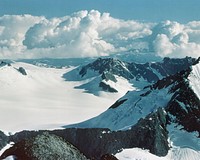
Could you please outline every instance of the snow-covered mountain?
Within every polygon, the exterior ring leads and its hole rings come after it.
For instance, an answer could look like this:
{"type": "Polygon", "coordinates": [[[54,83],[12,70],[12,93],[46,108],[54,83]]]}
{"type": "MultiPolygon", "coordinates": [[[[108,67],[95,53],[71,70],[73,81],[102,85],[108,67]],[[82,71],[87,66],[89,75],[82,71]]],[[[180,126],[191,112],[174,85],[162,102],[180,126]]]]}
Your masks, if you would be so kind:
{"type": "MultiPolygon", "coordinates": [[[[126,129],[135,124],[139,119],[144,117],[150,113],[156,111],[159,107],[163,107],[173,115],[175,116],[179,115],[179,120],[181,117],[185,117],[188,112],[193,112],[197,117],[199,113],[198,109],[199,103],[199,94],[198,90],[199,82],[199,63],[197,61],[195,65],[174,75],[172,75],[157,81],[155,84],[148,86],[141,90],[133,91],[128,92],[128,93],[117,101],[106,111],[93,119],[87,121],[77,125],[79,127],[92,127],[109,128],[113,130],[121,130],[126,129]],[[176,112],[180,109],[180,113],[176,112]],[[182,105],[184,107],[179,107],[182,105]],[[193,110],[196,108],[196,111],[193,110]]],[[[193,117],[188,116],[187,122],[193,117]]]]}
{"type": "Polygon", "coordinates": [[[167,76],[175,74],[178,72],[187,68],[194,63],[195,59],[187,57],[183,59],[176,59],[164,58],[163,61],[159,62],[143,63],[127,62],[114,58],[99,58],[93,62],[86,65],[81,66],[67,73],[62,76],[68,81],[86,81],[83,85],[78,86],[75,88],[84,89],[90,93],[96,93],[98,96],[99,91],[118,92],[122,93],[122,95],[129,90],[136,90],[141,89],[145,86],[154,83],[159,80],[167,76]]]}
{"type": "MultiPolygon", "coordinates": [[[[163,109],[166,114],[166,118],[167,124],[165,128],[162,124],[159,126],[165,130],[168,136],[169,144],[172,148],[172,150],[177,147],[184,148],[186,149],[188,153],[183,152],[183,154],[191,154],[195,151],[197,155],[195,159],[200,156],[199,152],[200,150],[200,140],[199,136],[200,132],[200,124],[199,120],[200,114],[200,98],[199,94],[200,86],[200,59],[198,59],[194,65],[174,75],[169,76],[163,79],[158,81],[154,84],[146,87],[142,90],[138,91],[131,91],[114,103],[109,109],[98,116],[84,122],[78,124],[67,126],[65,127],[90,128],[108,128],[112,130],[119,130],[123,131],[125,130],[129,130],[138,125],[142,119],[147,119],[150,113],[157,113],[160,108],[164,108],[163,109]]],[[[149,117],[149,121],[153,121],[153,117],[149,117]]],[[[148,127],[146,124],[144,128],[148,127]]],[[[148,137],[145,138],[149,139],[148,137]]]]}
{"type": "MultiPolygon", "coordinates": [[[[93,108],[99,107],[104,103],[111,107],[106,111],[95,117],[84,122],[70,125],[65,125],[66,129],[60,130],[46,131],[60,137],[69,142],[85,154],[87,158],[100,159],[111,154],[120,159],[125,159],[128,157],[134,159],[144,159],[149,156],[152,159],[167,160],[186,159],[189,157],[193,160],[199,159],[200,155],[200,140],[199,136],[200,130],[200,125],[199,121],[200,113],[200,96],[199,92],[200,88],[199,84],[200,80],[200,59],[196,60],[188,57],[184,59],[173,59],[165,58],[162,62],[139,64],[121,61],[113,58],[99,59],[86,65],[75,68],[50,68],[34,66],[26,63],[14,62],[8,64],[4,62],[0,68],[1,84],[7,82],[8,86],[2,85],[1,88],[2,92],[0,96],[4,96],[4,105],[11,108],[8,102],[13,102],[12,105],[16,103],[16,111],[19,110],[19,105],[23,105],[23,110],[24,114],[20,114],[22,121],[29,110],[34,117],[40,111],[41,115],[48,114],[47,121],[41,121],[42,116],[33,122],[38,125],[50,124],[59,117],[49,117],[49,111],[56,112],[58,101],[63,101],[62,106],[66,105],[65,112],[62,107],[63,118],[61,115],[61,123],[57,123],[57,126],[61,125],[65,119],[69,121],[70,117],[76,116],[82,118],[82,115],[93,108]],[[91,87],[91,91],[96,88],[99,92],[98,87],[103,81],[111,82],[117,91],[116,93],[106,93],[96,95],[85,93],[83,89],[75,89],[79,86],[91,87]],[[114,102],[119,91],[119,86],[123,87],[125,80],[132,90],[118,100],[113,105],[109,102],[114,102]],[[81,105],[85,105],[83,111],[80,107],[74,108],[77,112],[71,112],[69,106],[75,107],[77,103],[77,96],[81,101],[81,105]],[[128,150],[137,151],[140,155],[127,154],[128,150]],[[25,102],[39,100],[32,107],[25,102]],[[42,112],[41,109],[48,104],[50,106],[42,112]],[[141,87],[144,82],[149,85],[143,88],[141,87]],[[31,85],[34,89],[30,95],[31,85]],[[76,98],[73,102],[71,100],[76,94],[76,98]],[[29,94],[28,98],[23,96],[29,94]],[[21,96],[23,99],[19,104],[21,96]],[[66,102],[61,98],[65,97],[66,102]],[[36,96],[39,91],[41,94],[36,96]],[[44,97],[45,93],[49,96],[44,97]],[[19,92],[15,94],[14,90],[19,92]],[[23,88],[20,92],[20,87],[23,88]],[[119,80],[122,79],[121,84],[119,80]],[[49,98],[52,100],[50,103],[49,98]]],[[[0,133],[0,139],[1,148],[11,142],[15,142],[16,146],[21,144],[25,138],[31,141],[33,137],[42,135],[45,131],[23,131],[10,136],[0,133]]],[[[4,125],[3,123],[11,117],[7,118],[1,114],[3,119],[2,124],[7,130],[12,127],[4,125]]],[[[10,148],[5,156],[13,155],[15,151],[10,148]]],[[[28,115],[31,121],[35,120],[28,115]]],[[[13,123],[15,118],[9,121],[13,123]]],[[[23,123],[17,123],[22,126],[23,123]]],[[[25,128],[34,128],[33,126],[29,127],[25,128]]],[[[7,109],[0,107],[6,111],[7,109]]],[[[30,125],[32,123],[26,122],[30,125]]]]}

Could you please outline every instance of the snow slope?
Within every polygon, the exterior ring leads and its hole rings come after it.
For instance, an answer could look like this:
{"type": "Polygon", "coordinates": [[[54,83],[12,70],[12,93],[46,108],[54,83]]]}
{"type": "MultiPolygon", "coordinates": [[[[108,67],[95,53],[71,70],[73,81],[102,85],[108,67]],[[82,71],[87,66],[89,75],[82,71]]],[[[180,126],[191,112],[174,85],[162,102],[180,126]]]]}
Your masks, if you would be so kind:
{"type": "Polygon", "coordinates": [[[143,150],[139,148],[127,149],[125,149],[119,153],[118,152],[115,156],[120,160],[199,160],[200,158],[200,151],[196,151],[189,148],[186,148],[174,147],[172,148],[171,148],[167,156],[163,157],[159,157],[152,154],[147,150],[143,150]]]}
{"type": "Polygon", "coordinates": [[[169,93],[169,88],[165,88],[161,90],[156,89],[152,91],[148,88],[145,89],[141,91],[132,91],[128,93],[123,97],[116,102],[120,104],[115,106],[117,107],[112,107],[107,110],[98,116],[81,123],[76,124],[67,126],[65,127],[90,128],[108,128],[112,130],[122,130],[127,129],[137,123],[140,118],[144,118],[145,117],[150,113],[156,111],[159,107],[164,106],[166,106],[170,99],[172,95],[172,94],[169,93]],[[149,94],[146,97],[145,94],[149,94]]]}
{"type": "Polygon", "coordinates": [[[98,97],[91,94],[86,93],[82,90],[73,89],[74,87],[81,84],[83,82],[69,82],[62,78],[63,74],[73,69],[74,68],[60,69],[40,67],[25,63],[17,62],[12,64],[12,66],[6,66],[0,67],[0,111],[0,130],[11,132],[14,132],[26,129],[43,129],[58,128],[64,124],[69,124],[79,122],[88,119],[97,115],[105,110],[117,99],[122,95],[112,94],[106,93],[102,94],[98,97]],[[22,66],[26,71],[27,75],[22,75],[17,69],[22,66]]]}
{"type": "Polygon", "coordinates": [[[164,157],[159,157],[154,155],[148,152],[150,151],[146,150],[143,150],[139,148],[134,148],[132,149],[125,149],[119,153],[118,152],[115,156],[120,160],[168,160],[164,157]]]}

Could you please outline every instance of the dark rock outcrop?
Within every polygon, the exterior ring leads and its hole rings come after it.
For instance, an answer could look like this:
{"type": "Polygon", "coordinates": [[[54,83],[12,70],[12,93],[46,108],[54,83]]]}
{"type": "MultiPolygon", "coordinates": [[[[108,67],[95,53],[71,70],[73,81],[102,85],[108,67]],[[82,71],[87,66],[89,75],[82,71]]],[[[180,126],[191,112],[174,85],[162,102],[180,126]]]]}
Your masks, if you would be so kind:
{"type": "Polygon", "coordinates": [[[104,91],[113,92],[119,92],[114,88],[113,88],[109,85],[103,82],[100,82],[99,87],[101,87],[104,91]]]}
{"type": "Polygon", "coordinates": [[[173,86],[172,90],[174,93],[173,97],[172,97],[167,106],[166,109],[169,114],[169,118],[170,118],[171,121],[179,124],[183,126],[184,129],[190,132],[197,131],[199,132],[199,136],[200,134],[200,100],[191,88],[189,82],[185,77],[186,76],[189,74],[187,72],[184,76],[184,73],[179,79],[178,83],[174,83],[176,84],[173,86]],[[172,116],[170,116],[170,115],[174,115],[172,116]]]}
{"type": "Polygon", "coordinates": [[[157,112],[150,114],[144,119],[140,119],[138,123],[134,126],[133,125],[133,130],[135,130],[138,143],[138,147],[141,148],[149,149],[151,153],[152,153],[159,156],[165,156],[168,152],[169,148],[168,141],[168,132],[166,128],[167,122],[166,116],[166,112],[161,108],[160,107],[157,111],[157,112]]]}
{"type": "Polygon", "coordinates": [[[49,132],[45,132],[35,137],[27,139],[24,139],[15,144],[9,149],[5,151],[1,157],[1,159],[5,158],[11,155],[14,155],[17,159],[26,160],[53,160],[57,159],[68,160],[86,160],[87,158],[82,154],[73,146],[70,143],[66,142],[61,138],[52,134],[47,133],[49,132]]]}
{"type": "Polygon", "coordinates": [[[106,154],[102,156],[100,160],[118,160],[115,156],[108,154],[106,154]]]}
{"type": "Polygon", "coordinates": [[[116,108],[125,102],[127,99],[122,99],[124,100],[119,100],[114,103],[114,104],[109,107],[109,109],[114,108],[112,109],[116,108]]]}
{"type": "Polygon", "coordinates": [[[99,74],[102,74],[104,72],[108,72],[112,74],[124,77],[128,79],[128,77],[132,77],[131,73],[125,68],[127,68],[127,64],[126,63],[114,58],[108,58],[102,59],[104,58],[98,58],[98,59],[93,62],[94,63],[90,63],[87,65],[82,67],[79,73],[82,77],[87,73],[88,69],[93,70],[99,72],[99,74]]]}
{"type": "MultiPolygon", "coordinates": [[[[185,69],[174,75],[169,76],[161,80],[157,81],[158,82],[151,86],[148,86],[153,89],[159,89],[165,88],[171,85],[169,92],[173,94],[172,98],[171,98],[166,107],[166,110],[168,113],[169,122],[171,122],[179,124],[183,126],[183,128],[189,132],[198,131],[200,136],[200,100],[191,88],[188,78],[192,70],[191,66],[190,68],[185,69]]],[[[194,62],[194,66],[200,62],[200,58],[194,62]]],[[[170,61],[166,59],[165,61],[170,61]]]]}
{"type": "Polygon", "coordinates": [[[18,71],[23,75],[27,75],[26,71],[23,67],[19,67],[18,71]]]}
{"type": "Polygon", "coordinates": [[[101,78],[104,80],[109,81],[110,80],[114,82],[117,82],[117,80],[114,75],[108,72],[103,72],[101,78]]]}
{"type": "Polygon", "coordinates": [[[0,133],[0,150],[8,144],[9,139],[1,130],[0,133]]]}

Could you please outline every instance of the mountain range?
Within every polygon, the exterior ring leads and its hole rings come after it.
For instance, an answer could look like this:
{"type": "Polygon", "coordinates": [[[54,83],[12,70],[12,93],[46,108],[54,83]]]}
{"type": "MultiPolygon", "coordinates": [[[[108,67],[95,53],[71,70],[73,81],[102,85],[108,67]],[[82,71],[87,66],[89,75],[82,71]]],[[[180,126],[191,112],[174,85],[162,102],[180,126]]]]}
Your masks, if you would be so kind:
{"type": "MultiPolygon", "coordinates": [[[[102,159],[106,157],[114,159],[121,157],[128,149],[140,148],[150,150],[147,154],[142,151],[143,156],[152,154],[156,155],[156,159],[171,159],[175,160],[181,159],[185,160],[188,159],[195,160],[200,158],[200,141],[199,137],[200,129],[200,59],[187,57],[183,59],[175,59],[165,58],[160,62],[145,63],[141,64],[132,62],[127,62],[113,58],[100,58],[86,65],[79,66],[62,75],[65,81],[82,81],[81,85],[75,87],[75,89],[83,89],[89,94],[91,93],[98,97],[100,92],[110,92],[110,94],[115,94],[126,90],[128,92],[102,113],[95,117],[79,123],[62,126],[67,129],[48,131],[44,130],[36,131],[24,131],[8,136],[3,133],[0,134],[1,138],[1,148],[11,142],[15,143],[12,147],[2,154],[1,158],[16,155],[20,150],[22,154],[26,154],[25,146],[23,148],[22,142],[27,141],[32,143],[35,139],[34,137],[41,136],[46,133],[61,137],[64,142],[70,143],[74,146],[89,159],[102,159]]],[[[139,159],[136,155],[131,158],[139,159]]]]}

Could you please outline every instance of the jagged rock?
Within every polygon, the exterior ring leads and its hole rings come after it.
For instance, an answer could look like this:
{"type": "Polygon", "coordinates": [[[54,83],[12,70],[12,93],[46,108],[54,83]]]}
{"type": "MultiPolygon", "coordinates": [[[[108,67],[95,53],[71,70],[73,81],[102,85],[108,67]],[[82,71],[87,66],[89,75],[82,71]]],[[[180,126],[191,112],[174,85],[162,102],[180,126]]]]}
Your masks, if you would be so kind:
{"type": "Polygon", "coordinates": [[[184,129],[190,132],[194,131],[198,131],[200,136],[200,118],[199,120],[200,114],[200,100],[191,88],[188,82],[185,77],[187,74],[180,77],[179,78],[179,82],[174,85],[172,89],[174,93],[173,97],[172,97],[167,106],[166,109],[169,114],[169,117],[171,121],[179,124],[183,126],[184,129]],[[173,115],[174,117],[173,119],[170,115],[173,115]]]}
{"type": "Polygon", "coordinates": [[[18,71],[23,75],[27,75],[26,71],[23,67],[19,67],[18,71]]]}
{"type": "MultiPolygon", "coordinates": [[[[190,132],[194,131],[198,131],[200,136],[200,121],[198,117],[200,117],[200,100],[191,88],[188,77],[189,77],[192,71],[191,67],[185,70],[181,71],[178,73],[174,75],[169,76],[161,80],[160,80],[151,87],[154,89],[160,89],[165,88],[171,85],[173,85],[172,86],[169,92],[174,94],[173,95],[166,107],[166,111],[167,111],[169,115],[168,117],[172,123],[173,122],[182,125],[184,129],[190,132]]],[[[194,66],[198,64],[200,59],[199,59],[194,62],[194,66]]],[[[169,60],[164,60],[167,61],[169,60]]]]}
{"type": "MultiPolygon", "coordinates": [[[[173,75],[181,71],[186,69],[194,63],[196,59],[188,57],[181,59],[176,59],[164,58],[162,62],[148,63],[142,64],[131,62],[127,62],[114,58],[99,58],[93,62],[83,66],[81,66],[63,75],[63,79],[64,78],[69,81],[79,81],[89,79],[86,83],[76,88],[84,89],[90,93],[94,92],[93,88],[95,88],[97,92],[103,88],[99,88],[101,82],[105,82],[109,81],[109,80],[113,82],[118,83],[118,77],[122,78],[130,83],[132,83],[135,88],[141,89],[147,85],[150,85],[170,75],[173,75]]],[[[120,89],[114,88],[118,91],[120,89]]],[[[104,90],[107,91],[109,90],[104,90]]]]}
{"type": "Polygon", "coordinates": [[[79,73],[82,77],[85,76],[89,69],[92,70],[99,72],[99,74],[108,73],[113,76],[113,75],[117,75],[125,78],[129,80],[135,78],[137,79],[142,78],[146,79],[148,82],[153,83],[151,82],[155,82],[160,79],[159,78],[155,72],[155,71],[159,73],[163,77],[176,74],[178,72],[188,68],[190,66],[195,62],[195,58],[185,57],[187,58],[179,59],[175,59],[165,58],[164,57],[163,62],[141,64],[124,62],[118,59],[112,58],[108,58],[102,59],[104,58],[99,58],[95,61],[94,62],[82,67],[82,68],[79,73]]]}
{"type": "Polygon", "coordinates": [[[0,133],[0,150],[8,144],[9,139],[1,130],[0,133]]]}
{"type": "Polygon", "coordinates": [[[53,160],[57,159],[68,160],[86,160],[86,157],[82,154],[73,146],[69,143],[64,141],[64,140],[59,137],[52,134],[47,133],[49,132],[44,132],[44,133],[35,137],[29,139],[25,139],[15,144],[14,145],[14,146],[9,149],[5,151],[1,157],[1,159],[5,158],[11,155],[14,155],[17,159],[26,160],[53,160]]]}
{"type": "Polygon", "coordinates": [[[115,156],[108,154],[106,154],[102,156],[100,160],[118,160],[115,156]]]}
{"type": "Polygon", "coordinates": [[[119,92],[114,88],[113,88],[109,85],[103,82],[100,82],[99,87],[101,87],[104,91],[113,92],[119,92]]]}
{"type": "Polygon", "coordinates": [[[112,109],[116,108],[125,102],[127,99],[122,99],[124,100],[119,100],[114,103],[114,104],[109,107],[110,110],[112,107],[112,109]]]}
{"type": "Polygon", "coordinates": [[[102,77],[103,80],[109,81],[110,80],[114,82],[117,82],[117,80],[114,75],[108,72],[103,72],[101,77],[102,77]]]}
{"type": "Polygon", "coordinates": [[[150,114],[144,119],[140,119],[138,123],[134,126],[133,125],[133,130],[137,131],[136,132],[136,137],[139,148],[145,148],[150,150],[150,152],[154,154],[159,156],[163,156],[167,155],[169,149],[168,138],[168,132],[166,128],[167,124],[166,114],[164,110],[165,109],[159,108],[157,111],[157,112],[150,114]]]}
{"type": "Polygon", "coordinates": [[[112,74],[124,77],[131,77],[131,73],[126,69],[126,63],[123,62],[117,59],[113,58],[108,58],[102,59],[104,58],[98,58],[97,60],[92,63],[89,64],[85,66],[83,66],[79,73],[82,77],[87,73],[88,69],[89,69],[99,72],[99,74],[102,74],[104,72],[110,72],[112,74]]]}

